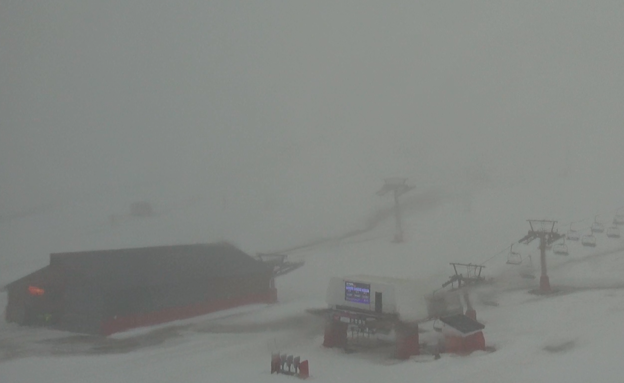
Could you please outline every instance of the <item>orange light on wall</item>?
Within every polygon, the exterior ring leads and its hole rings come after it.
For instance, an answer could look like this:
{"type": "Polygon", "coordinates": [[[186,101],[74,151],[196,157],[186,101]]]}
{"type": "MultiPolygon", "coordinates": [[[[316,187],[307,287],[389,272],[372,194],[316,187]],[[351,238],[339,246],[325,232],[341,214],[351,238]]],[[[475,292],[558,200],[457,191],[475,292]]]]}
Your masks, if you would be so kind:
{"type": "Polygon", "coordinates": [[[44,289],[37,287],[33,286],[29,286],[28,289],[29,294],[33,295],[34,296],[40,296],[44,295],[45,291],[44,289]]]}

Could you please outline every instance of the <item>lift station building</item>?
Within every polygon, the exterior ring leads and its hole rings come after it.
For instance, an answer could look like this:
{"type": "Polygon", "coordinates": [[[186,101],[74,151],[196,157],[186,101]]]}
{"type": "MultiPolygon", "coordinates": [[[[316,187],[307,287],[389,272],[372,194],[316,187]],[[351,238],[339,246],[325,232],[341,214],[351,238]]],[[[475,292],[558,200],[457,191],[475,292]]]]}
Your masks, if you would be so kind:
{"type": "Polygon", "coordinates": [[[356,328],[363,333],[374,333],[393,330],[396,335],[396,347],[395,356],[400,359],[406,359],[413,355],[419,354],[419,346],[418,323],[428,319],[428,307],[426,299],[427,287],[414,280],[393,278],[378,276],[359,275],[344,277],[335,277],[330,279],[327,292],[326,301],[328,305],[328,312],[324,340],[324,347],[348,348],[348,338],[347,333],[349,328],[356,328]]]}

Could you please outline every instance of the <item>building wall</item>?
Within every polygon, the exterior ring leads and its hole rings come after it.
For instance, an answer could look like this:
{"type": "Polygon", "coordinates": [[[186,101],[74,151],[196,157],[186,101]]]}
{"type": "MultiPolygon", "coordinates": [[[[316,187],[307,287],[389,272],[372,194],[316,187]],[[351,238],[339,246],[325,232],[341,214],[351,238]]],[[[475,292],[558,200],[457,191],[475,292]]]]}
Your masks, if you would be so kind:
{"type": "Polygon", "coordinates": [[[343,308],[375,312],[376,304],[376,293],[381,293],[383,314],[398,315],[402,321],[409,322],[422,320],[428,318],[428,309],[425,297],[431,290],[427,285],[415,280],[390,278],[370,276],[353,276],[349,277],[332,277],[329,282],[326,298],[326,302],[330,307],[335,308],[339,306],[343,308]],[[370,296],[369,303],[360,303],[347,300],[345,294],[345,282],[352,282],[370,285],[370,296]]]}
{"type": "Polygon", "coordinates": [[[147,288],[143,287],[134,289],[107,293],[104,306],[105,314],[102,322],[101,333],[106,335],[136,327],[147,326],[191,317],[248,304],[259,303],[272,303],[275,299],[274,288],[270,286],[272,280],[270,276],[262,275],[251,275],[206,281],[194,281],[179,285],[164,285],[147,288]]]}
{"type": "Polygon", "coordinates": [[[64,314],[61,321],[58,325],[59,329],[80,333],[93,334],[99,334],[100,330],[100,323],[104,317],[103,303],[104,301],[102,291],[95,286],[91,286],[84,283],[72,283],[67,286],[64,299],[64,314]]]}
{"type": "Polygon", "coordinates": [[[53,285],[49,281],[45,284],[39,283],[35,280],[30,283],[25,282],[14,285],[8,289],[8,301],[5,313],[5,317],[6,321],[25,325],[44,326],[52,326],[58,324],[61,320],[64,309],[64,285],[61,281],[53,285]],[[44,294],[39,296],[34,296],[29,293],[28,289],[31,285],[44,289],[44,294]]]}
{"type": "Polygon", "coordinates": [[[349,307],[356,309],[375,312],[375,292],[382,293],[382,309],[384,314],[397,314],[395,286],[388,284],[379,283],[362,280],[354,280],[347,278],[334,277],[330,279],[326,297],[326,301],[330,306],[334,307],[338,306],[349,307]],[[367,283],[370,287],[370,301],[368,304],[352,302],[345,299],[345,282],[367,283]]]}
{"type": "Polygon", "coordinates": [[[25,320],[25,301],[27,297],[27,293],[25,289],[19,289],[17,286],[8,290],[8,303],[5,312],[5,320],[8,322],[23,324],[25,320]]]}
{"type": "Polygon", "coordinates": [[[271,276],[261,275],[241,276],[206,280],[186,281],[165,281],[159,286],[138,286],[133,288],[120,290],[111,289],[104,293],[103,310],[104,318],[111,318],[156,311],[174,307],[180,307],[194,304],[200,302],[208,302],[218,300],[224,300],[251,294],[259,294],[266,293],[269,289],[271,276]]]}
{"type": "Polygon", "coordinates": [[[251,303],[272,302],[276,297],[271,272],[239,276],[190,281],[168,280],[157,286],[139,286],[123,289],[116,289],[112,286],[97,286],[88,281],[75,279],[56,281],[56,285],[63,288],[50,288],[49,280],[45,282],[50,294],[40,297],[31,296],[28,292],[29,284],[37,284],[37,279],[26,280],[12,286],[8,291],[8,303],[5,314],[7,321],[27,325],[41,325],[79,333],[96,334],[117,332],[134,327],[166,322],[251,303]],[[32,320],[33,316],[45,319],[36,323],[32,320]]]}

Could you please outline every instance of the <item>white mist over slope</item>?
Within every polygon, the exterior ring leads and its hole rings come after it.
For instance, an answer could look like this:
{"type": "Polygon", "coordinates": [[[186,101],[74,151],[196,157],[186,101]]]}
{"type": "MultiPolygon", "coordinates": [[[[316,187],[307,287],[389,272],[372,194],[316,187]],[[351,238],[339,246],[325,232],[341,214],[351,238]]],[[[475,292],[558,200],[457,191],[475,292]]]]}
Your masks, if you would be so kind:
{"type": "MultiPolygon", "coordinates": [[[[584,180],[587,204],[604,198],[595,189],[617,175],[624,156],[621,102],[623,98],[621,5],[617,2],[578,3],[560,0],[547,7],[539,2],[493,5],[488,2],[384,5],[368,2],[286,3],[188,2],[172,5],[165,2],[66,2],[28,6],[18,1],[4,1],[1,7],[0,170],[0,217],[15,221],[40,212],[71,208],[77,213],[57,219],[88,228],[126,210],[134,200],[148,200],[177,219],[157,234],[136,233],[133,240],[87,241],[66,232],[54,235],[57,245],[51,246],[40,229],[29,232],[28,239],[44,246],[22,250],[12,234],[2,241],[16,257],[43,256],[51,250],[134,245],[226,239],[237,242],[250,251],[282,248],[358,225],[380,201],[373,196],[385,176],[408,176],[420,191],[439,190],[448,193],[470,193],[475,184],[530,185],[537,190],[541,182],[562,175],[584,180]]],[[[550,206],[548,193],[525,194],[523,208],[550,206]]]]}

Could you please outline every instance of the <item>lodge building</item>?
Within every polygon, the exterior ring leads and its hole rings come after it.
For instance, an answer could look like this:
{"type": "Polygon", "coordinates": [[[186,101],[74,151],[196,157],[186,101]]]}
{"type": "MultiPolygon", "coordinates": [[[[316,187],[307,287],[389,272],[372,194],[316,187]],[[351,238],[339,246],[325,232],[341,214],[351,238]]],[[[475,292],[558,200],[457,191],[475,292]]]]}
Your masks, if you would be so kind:
{"type": "Polygon", "coordinates": [[[157,324],[192,317],[247,304],[275,302],[277,298],[272,268],[228,243],[214,243],[63,253],[51,254],[49,265],[7,285],[8,299],[5,315],[7,321],[25,325],[43,326],[80,333],[108,335],[132,328],[157,324]]]}

